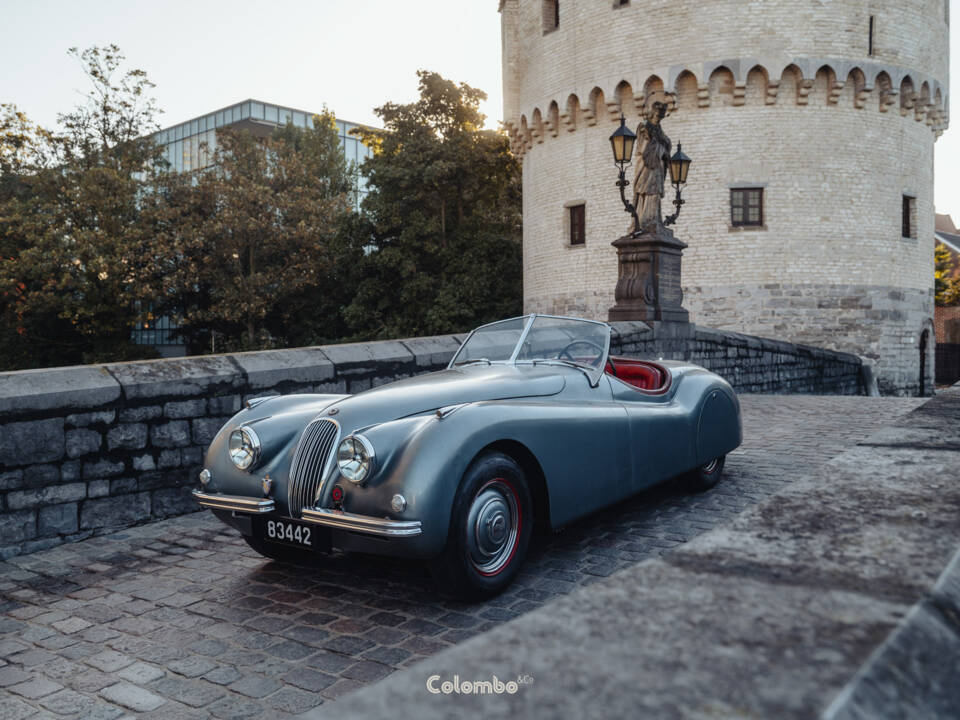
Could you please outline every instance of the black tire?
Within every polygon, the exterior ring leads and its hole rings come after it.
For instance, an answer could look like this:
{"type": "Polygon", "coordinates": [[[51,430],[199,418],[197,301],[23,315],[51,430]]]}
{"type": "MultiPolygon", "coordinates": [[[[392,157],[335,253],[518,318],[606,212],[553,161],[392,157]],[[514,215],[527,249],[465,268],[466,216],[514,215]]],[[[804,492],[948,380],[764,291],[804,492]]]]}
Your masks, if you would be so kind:
{"type": "Polygon", "coordinates": [[[251,548],[264,557],[285,564],[304,566],[315,565],[317,558],[316,554],[310,551],[267,542],[253,536],[243,535],[243,538],[251,548]]]}
{"type": "Polygon", "coordinates": [[[725,454],[687,473],[683,476],[683,480],[686,487],[690,492],[703,492],[712,488],[720,481],[725,462],[725,454]]]}
{"type": "Polygon", "coordinates": [[[532,533],[533,519],[531,495],[522,469],[514,459],[500,452],[489,452],[478,457],[466,471],[453,502],[449,532],[445,549],[432,564],[431,571],[441,591],[468,600],[480,600],[494,596],[507,587],[517,575],[526,555],[532,533]]]}

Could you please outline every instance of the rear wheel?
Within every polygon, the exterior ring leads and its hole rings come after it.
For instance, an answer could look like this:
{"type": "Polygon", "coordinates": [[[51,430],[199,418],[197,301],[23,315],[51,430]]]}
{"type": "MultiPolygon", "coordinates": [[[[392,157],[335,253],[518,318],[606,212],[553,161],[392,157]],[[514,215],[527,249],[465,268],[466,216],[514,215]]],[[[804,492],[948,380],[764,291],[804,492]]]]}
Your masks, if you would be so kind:
{"type": "Polygon", "coordinates": [[[480,456],[467,470],[454,499],[447,543],[443,552],[433,564],[432,573],[441,589],[465,599],[477,600],[492,596],[502,591],[517,575],[528,548],[532,529],[532,501],[523,471],[513,459],[503,453],[492,452],[480,456]]]}
{"type": "Polygon", "coordinates": [[[316,561],[316,554],[309,551],[274,543],[267,542],[253,536],[243,535],[243,538],[250,547],[262,556],[281,563],[304,566],[313,565],[316,561]]]}
{"type": "Polygon", "coordinates": [[[721,478],[725,462],[725,455],[714,459],[689,472],[684,475],[683,479],[687,489],[693,492],[702,492],[711,489],[718,483],[721,478]]]}

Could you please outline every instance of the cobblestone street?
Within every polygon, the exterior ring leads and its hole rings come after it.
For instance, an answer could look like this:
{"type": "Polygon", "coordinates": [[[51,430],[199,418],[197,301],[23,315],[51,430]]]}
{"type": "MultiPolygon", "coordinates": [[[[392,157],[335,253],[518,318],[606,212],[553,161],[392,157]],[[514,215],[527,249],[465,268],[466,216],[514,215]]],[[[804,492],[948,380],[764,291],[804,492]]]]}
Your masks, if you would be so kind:
{"type": "Polygon", "coordinates": [[[0,719],[43,717],[114,718],[129,714],[173,720],[192,717],[287,717],[333,699],[617,570],[668,550],[728,519],[924,401],[918,398],[742,396],[745,443],[728,458],[724,482],[711,492],[691,497],[671,487],[656,489],[577,523],[554,537],[536,539],[521,578],[504,594],[483,604],[466,605],[438,597],[424,568],[411,562],[338,554],[305,571],[261,559],[233,532],[205,511],[19,557],[0,564],[0,719]]]}

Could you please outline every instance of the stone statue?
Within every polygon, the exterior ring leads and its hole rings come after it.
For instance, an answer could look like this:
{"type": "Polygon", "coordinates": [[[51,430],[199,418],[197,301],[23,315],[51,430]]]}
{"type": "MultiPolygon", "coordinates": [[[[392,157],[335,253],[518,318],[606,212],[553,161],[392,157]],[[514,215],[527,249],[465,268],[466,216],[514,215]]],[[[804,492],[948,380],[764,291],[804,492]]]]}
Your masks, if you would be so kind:
{"type": "Polygon", "coordinates": [[[662,129],[661,120],[665,117],[667,106],[665,102],[655,101],[650,104],[646,112],[646,121],[637,128],[636,161],[633,202],[638,212],[640,227],[631,227],[630,232],[641,230],[658,231],[662,226],[661,200],[664,194],[666,176],[671,150],[671,141],[662,129]]]}

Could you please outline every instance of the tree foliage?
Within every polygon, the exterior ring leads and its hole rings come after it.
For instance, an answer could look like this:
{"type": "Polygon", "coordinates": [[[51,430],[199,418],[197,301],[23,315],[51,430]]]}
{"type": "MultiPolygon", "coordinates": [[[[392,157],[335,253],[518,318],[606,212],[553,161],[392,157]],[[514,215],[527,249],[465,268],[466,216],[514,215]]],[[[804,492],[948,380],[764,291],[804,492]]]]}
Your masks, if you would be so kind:
{"type": "Polygon", "coordinates": [[[170,174],[148,201],[144,223],[152,227],[154,263],[158,271],[151,286],[156,298],[166,297],[156,308],[175,317],[189,345],[198,351],[216,344],[218,350],[251,349],[298,343],[313,336],[337,336],[339,308],[331,304],[338,231],[351,213],[352,173],[343,156],[333,116],[326,111],[314,117],[312,128],[283,127],[267,138],[257,138],[245,131],[226,129],[218,131],[213,167],[190,178],[170,174]]]}
{"type": "Polygon", "coordinates": [[[482,129],[481,91],[420,71],[420,99],[410,104],[388,103],[377,109],[385,130],[361,129],[360,136],[375,152],[365,164],[369,192],[362,212],[355,211],[355,168],[345,161],[332,113],[324,110],[309,128],[282,127],[266,138],[233,129],[218,129],[211,167],[188,173],[172,172],[152,139],[158,110],[149,93],[153,86],[141,70],[123,70],[124,57],[116,45],[71,51],[90,80],[90,91],[75,109],[59,116],[56,131],[37,126],[11,104],[0,107],[0,369],[132,359],[156,352],[131,342],[132,327],[166,315],[178,324],[190,352],[221,351],[451,332],[520,312],[520,173],[503,134],[482,129]]]}
{"type": "Polygon", "coordinates": [[[942,306],[952,305],[960,303],[960,277],[957,273],[950,250],[943,243],[937,243],[935,250],[935,304],[942,306]]]}
{"type": "Polygon", "coordinates": [[[148,95],[152,85],[141,70],[120,71],[124,57],[116,46],[69,51],[80,61],[93,87],[76,110],[59,116],[59,131],[37,128],[12,106],[5,106],[0,133],[0,189],[0,311],[3,315],[2,362],[7,368],[128,358],[145,352],[130,343],[130,329],[143,299],[139,282],[144,272],[144,237],[139,224],[138,199],[146,191],[160,156],[147,135],[155,129],[156,107],[148,95]]]}
{"type": "Polygon", "coordinates": [[[519,167],[503,134],[482,129],[484,118],[478,107],[486,94],[465,84],[450,81],[433,72],[419,71],[419,99],[409,104],[387,103],[375,110],[384,123],[384,130],[362,129],[359,134],[376,152],[363,165],[371,191],[363,204],[374,230],[365,253],[355,296],[345,310],[345,319],[357,336],[400,337],[461,331],[480,323],[521,312],[521,216],[519,167]]]}

